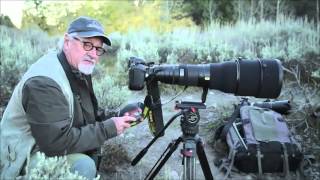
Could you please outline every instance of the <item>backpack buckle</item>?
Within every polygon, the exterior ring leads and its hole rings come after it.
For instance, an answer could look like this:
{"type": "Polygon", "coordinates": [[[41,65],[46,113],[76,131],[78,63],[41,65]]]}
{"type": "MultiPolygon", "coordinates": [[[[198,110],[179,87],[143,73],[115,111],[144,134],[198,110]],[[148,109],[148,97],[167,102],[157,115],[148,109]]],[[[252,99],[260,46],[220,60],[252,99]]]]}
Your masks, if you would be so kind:
{"type": "Polygon", "coordinates": [[[12,162],[16,160],[16,152],[15,151],[11,151],[10,148],[10,146],[8,146],[8,152],[7,159],[12,162]]]}

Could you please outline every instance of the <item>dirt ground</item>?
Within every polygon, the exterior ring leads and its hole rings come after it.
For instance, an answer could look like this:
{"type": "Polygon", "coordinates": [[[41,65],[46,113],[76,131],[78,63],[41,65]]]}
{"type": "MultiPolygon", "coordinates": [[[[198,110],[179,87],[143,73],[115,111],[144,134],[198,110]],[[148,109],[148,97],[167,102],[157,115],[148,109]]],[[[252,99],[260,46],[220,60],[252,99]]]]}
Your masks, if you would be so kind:
{"type": "MultiPolygon", "coordinates": [[[[132,159],[151,141],[153,137],[150,132],[147,121],[145,121],[130,129],[120,136],[106,142],[104,149],[105,154],[100,167],[100,171],[101,179],[115,179],[119,180],[124,179],[144,179],[153,166],[159,158],[170,142],[182,135],[179,117],[166,129],[164,136],[160,138],[151,146],[146,154],[137,165],[133,166],[130,165],[132,159]]],[[[200,127],[199,135],[205,143],[205,151],[214,179],[223,179],[225,175],[218,171],[216,166],[214,165],[214,161],[216,154],[210,142],[212,142],[212,133],[210,130],[209,126],[216,121],[231,114],[232,108],[232,104],[236,104],[240,101],[240,97],[212,90],[214,91],[209,91],[206,102],[207,108],[204,110],[200,110],[201,119],[199,123],[200,127]]],[[[159,172],[155,179],[182,179],[183,166],[182,165],[182,157],[180,153],[182,145],[179,146],[159,172]]],[[[174,108],[175,100],[200,102],[201,98],[201,89],[200,92],[192,93],[184,93],[173,101],[163,106],[163,113],[165,122],[173,115],[178,112],[174,108]]],[[[320,170],[319,163],[317,167],[309,172],[310,176],[306,178],[293,174],[292,179],[320,179],[320,170]]],[[[231,179],[257,179],[256,174],[232,173],[231,179]]],[[[205,179],[198,158],[196,164],[196,171],[197,179],[205,179]]],[[[262,179],[284,179],[283,176],[275,174],[266,174],[262,179]]],[[[143,101],[143,94],[134,94],[132,101],[143,101]]],[[[167,96],[161,96],[162,103],[166,102],[172,98],[172,96],[165,95],[167,96]]],[[[253,98],[250,100],[254,101],[258,99],[253,98]]],[[[262,101],[265,99],[261,99],[258,101],[262,101]]]]}

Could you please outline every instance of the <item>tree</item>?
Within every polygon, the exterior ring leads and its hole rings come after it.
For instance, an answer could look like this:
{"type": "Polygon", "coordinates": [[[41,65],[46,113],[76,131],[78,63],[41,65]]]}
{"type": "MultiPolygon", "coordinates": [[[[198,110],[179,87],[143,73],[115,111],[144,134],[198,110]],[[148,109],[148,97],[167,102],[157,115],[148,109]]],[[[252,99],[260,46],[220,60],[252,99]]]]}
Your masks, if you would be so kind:
{"type": "Polygon", "coordinates": [[[294,11],[295,16],[302,17],[306,16],[307,18],[311,20],[315,20],[316,22],[318,15],[319,17],[319,11],[317,11],[317,1],[319,5],[319,0],[297,0],[290,2],[293,13],[294,11]]]}
{"type": "Polygon", "coordinates": [[[319,6],[319,0],[317,0],[316,7],[317,21],[317,28],[319,34],[320,32],[320,20],[319,15],[320,17],[319,6]]]}
{"type": "Polygon", "coordinates": [[[260,20],[261,22],[264,18],[264,0],[260,0],[260,20]]]}
{"type": "Polygon", "coordinates": [[[0,25],[4,25],[5,26],[10,27],[13,28],[11,27],[15,28],[15,27],[11,20],[8,16],[4,15],[1,14],[0,17],[0,25]]]}
{"type": "Polygon", "coordinates": [[[234,12],[234,8],[233,1],[225,0],[214,0],[216,1],[210,0],[184,0],[184,5],[182,11],[186,14],[182,17],[191,17],[195,24],[203,27],[209,24],[214,20],[219,22],[220,24],[231,23],[235,22],[236,17],[233,12],[234,12]]]}
{"type": "Polygon", "coordinates": [[[34,0],[30,1],[30,0],[25,3],[26,5],[26,10],[24,10],[22,21],[22,27],[24,28],[31,24],[26,23],[28,22],[32,22],[35,23],[31,25],[35,25],[42,29],[42,30],[47,31],[51,28],[49,26],[47,23],[47,17],[45,16],[46,6],[44,5],[42,0],[34,0]]]}

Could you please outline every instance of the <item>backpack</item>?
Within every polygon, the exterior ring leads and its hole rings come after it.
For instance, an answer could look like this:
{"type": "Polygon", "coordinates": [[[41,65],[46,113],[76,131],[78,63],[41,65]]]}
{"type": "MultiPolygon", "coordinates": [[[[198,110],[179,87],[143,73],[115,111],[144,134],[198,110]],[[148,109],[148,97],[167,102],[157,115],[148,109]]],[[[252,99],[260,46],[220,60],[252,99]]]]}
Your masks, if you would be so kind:
{"type": "Polygon", "coordinates": [[[214,163],[219,166],[220,171],[223,167],[227,171],[226,176],[229,175],[233,166],[239,170],[246,173],[259,173],[260,177],[264,173],[272,173],[283,172],[288,178],[290,171],[296,171],[300,166],[303,156],[300,146],[294,138],[293,134],[291,133],[285,120],[279,112],[286,113],[290,108],[289,104],[286,111],[284,111],[283,105],[281,109],[272,108],[269,103],[264,103],[266,106],[251,105],[246,98],[235,109],[232,115],[223,126],[222,126],[216,131],[215,138],[216,142],[222,142],[227,144],[227,148],[229,152],[227,157],[220,159],[219,163],[214,163]]]}

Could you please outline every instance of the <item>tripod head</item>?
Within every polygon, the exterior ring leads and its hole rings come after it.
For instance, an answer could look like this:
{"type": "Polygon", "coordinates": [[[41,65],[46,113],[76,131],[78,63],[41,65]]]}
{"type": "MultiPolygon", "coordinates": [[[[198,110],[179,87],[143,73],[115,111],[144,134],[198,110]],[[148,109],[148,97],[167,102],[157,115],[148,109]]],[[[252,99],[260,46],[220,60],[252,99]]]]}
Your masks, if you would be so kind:
{"type": "Polygon", "coordinates": [[[186,102],[176,102],[176,104],[175,108],[177,109],[181,109],[182,113],[181,122],[180,120],[181,125],[181,129],[183,133],[184,136],[190,136],[194,137],[199,131],[199,127],[198,122],[200,121],[200,117],[198,109],[205,109],[206,107],[207,106],[203,103],[195,102],[188,102],[184,101],[186,102]]]}
{"type": "Polygon", "coordinates": [[[155,141],[164,134],[164,132],[171,123],[178,117],[182,115],[181,121],[181,125],[182,129],[184,135],[195,136],[198,132],[198,123],[200,119],[199,112],[198,114],[198,109],[205,109],[206,107],[204,103],[192,102],[181,102],[177,101],[175,107],[176,109],[180,109],[181,111],[176,114],[169,119],[169,120],[164,126],[155,136],[149,143],[146,147],[142,149],[136,157],[132,160],[131,165],[136,165],[140,160],[147,152],[148,150],[155,141]]]}
{"type": "Polygon", "coordinates": [[[170,119],[161,130],[151,141],[145,148],[141,150],[139,154],[132,160],[131,165],[135,166],[146,153],[153,143],[163,134],[165,130],[177,117],[181,116],[180,125],[181,125],[182,135],[177,139],[169,144],[167,148],[161,156],[148,174],[145,179],[153,179],[171,155],[178,147],[179,143],[183,142],[183,148],[180,153],[183,155],[184,173],[184,179],[195,179],[195,158],[196,154],[198,155],[202,169],[206,179],[213,179],[207,159],[203,148],[203,144],[201,140],[197,135],[199,131],[199,124],[200,118],[199,109],[205,109],[206,107],[205,103],[195,102],[191,102],[181,101],[183,102],[176,101],[175,109],[181,110],[170,119]]]}

